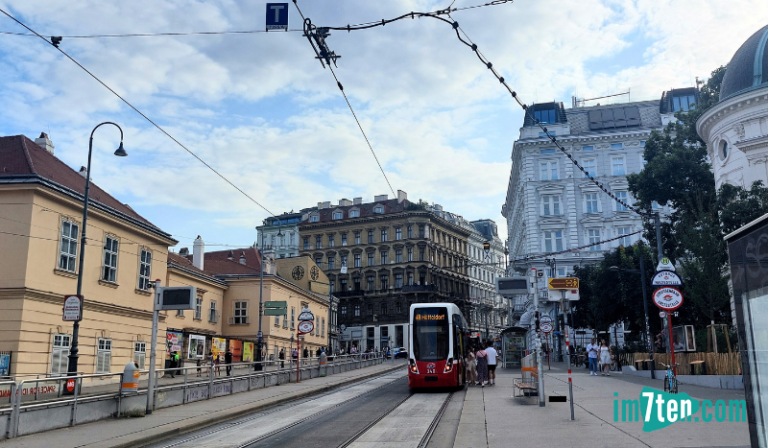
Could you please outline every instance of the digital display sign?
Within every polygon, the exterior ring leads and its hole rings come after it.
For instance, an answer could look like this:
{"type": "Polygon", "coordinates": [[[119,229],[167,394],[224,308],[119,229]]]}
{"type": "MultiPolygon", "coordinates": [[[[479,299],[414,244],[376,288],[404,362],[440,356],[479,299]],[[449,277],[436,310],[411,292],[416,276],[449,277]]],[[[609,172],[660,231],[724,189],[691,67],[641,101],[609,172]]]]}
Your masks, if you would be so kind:
{"type": "Polygon", "coordinates": [[[496,285],[498,294],[503,295],[517,295],[528,294],[528,284],[529,280],[525,277],[497,278],[496,285]]]}

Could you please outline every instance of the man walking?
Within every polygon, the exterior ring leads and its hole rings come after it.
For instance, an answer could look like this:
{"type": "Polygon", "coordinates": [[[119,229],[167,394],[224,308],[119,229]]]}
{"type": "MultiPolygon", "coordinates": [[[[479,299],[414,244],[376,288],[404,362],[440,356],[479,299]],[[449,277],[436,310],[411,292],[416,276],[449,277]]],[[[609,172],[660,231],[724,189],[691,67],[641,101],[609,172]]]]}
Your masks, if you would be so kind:
{"type": "Polygon", "coordinates": [[[498,353],[493,347],[493,342],[488,340],[486,351],[488,359],[489,385],[495,385],[495,380],[496,376],[495,373],[497,362],[498,353]]]}
{"type": "Polygon", "coordinates": [[[596,344],[596,339],[592,338],[591,343],[587,345],[588,359],[589,360],[590,374],[591,375],[597,376],[597,371],[598,367],[597,363],[598,359],[598,352],[599,348],[596,344]]]}
{"type": "Polygon", "coordinates": [[[284,368],[285,352],[284,348],[281,348],[280,353],[279,351],[278,357],[280,361],[281,366],[279,367],[282,369],[284,368]]]}
{"type": "Polygon", "coordinates": [[[232,354],[231,349],[228,348],[225,354],[225,356],[226,372],[227,376],[231,376],[232,362],[232,354]]]}

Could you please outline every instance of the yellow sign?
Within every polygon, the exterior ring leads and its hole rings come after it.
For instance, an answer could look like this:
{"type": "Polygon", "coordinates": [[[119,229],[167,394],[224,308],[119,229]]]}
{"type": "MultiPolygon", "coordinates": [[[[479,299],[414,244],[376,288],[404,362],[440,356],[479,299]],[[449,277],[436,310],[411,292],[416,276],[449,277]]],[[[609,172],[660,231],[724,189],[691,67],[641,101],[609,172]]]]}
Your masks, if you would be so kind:
{"type": "Polygon", "coordinates": [[[548,282],[549,289],[579,289],[579,278],[551,278],[548,282]]]}

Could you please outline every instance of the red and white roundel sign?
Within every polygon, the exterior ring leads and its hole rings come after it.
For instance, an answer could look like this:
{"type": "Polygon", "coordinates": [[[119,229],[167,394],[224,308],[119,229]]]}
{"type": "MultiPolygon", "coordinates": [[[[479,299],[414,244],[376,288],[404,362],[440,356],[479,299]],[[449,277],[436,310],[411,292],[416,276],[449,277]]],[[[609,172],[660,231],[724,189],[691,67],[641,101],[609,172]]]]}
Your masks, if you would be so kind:
{"type": "Polygon", "coordinates": [[[66,383],[66,388],[68,392],[73,392],[75,388],[75,380],[73,379],[68,379],[66,383]]]}
{"type": "Polygon", "coordinates": [[[309,321],[301,321],[298,326],[298,329],[300,333],[310,333],[314,329],[314,325],[313,322],[309,321]]]}
{"type": "Polygon", "coordinates": [[[672,311],[680,307],[683,302],[683,296],[679,289],[672,287],[663,287],[656,291],[653,296],[654,303],[663,310],[668,311],[672,311]]]}

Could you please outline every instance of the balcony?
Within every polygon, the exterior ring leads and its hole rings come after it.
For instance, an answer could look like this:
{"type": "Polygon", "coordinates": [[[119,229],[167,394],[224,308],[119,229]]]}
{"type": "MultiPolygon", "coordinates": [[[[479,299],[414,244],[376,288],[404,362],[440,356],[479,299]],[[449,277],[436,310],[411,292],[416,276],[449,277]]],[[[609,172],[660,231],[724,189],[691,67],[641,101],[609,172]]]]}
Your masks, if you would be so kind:
{"type": "Polygon", "coordinates": [[[436,285],[405,285],[402,289],[402,293],[411,292],[429,292],[437,290],[436,285]]]}

